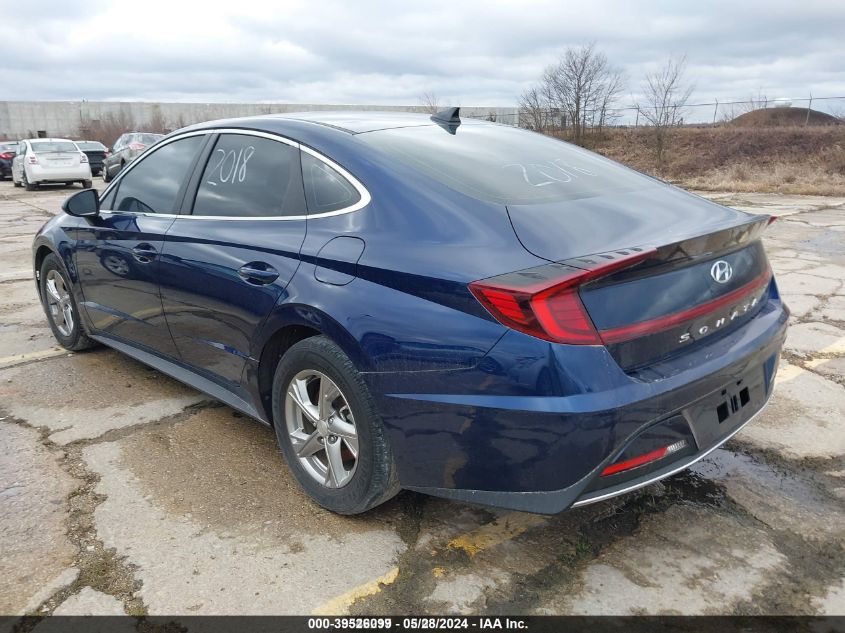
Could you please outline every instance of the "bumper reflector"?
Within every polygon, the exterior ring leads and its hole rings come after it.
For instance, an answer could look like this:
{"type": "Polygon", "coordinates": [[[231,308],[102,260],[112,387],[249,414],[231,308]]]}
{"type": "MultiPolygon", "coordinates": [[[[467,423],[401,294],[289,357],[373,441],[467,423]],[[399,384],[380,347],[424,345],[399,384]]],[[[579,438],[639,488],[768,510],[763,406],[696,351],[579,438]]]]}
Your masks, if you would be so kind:
{"type": "Polygon", "coordinates": [[[632,469],[663,458],[686,447],[688,441],[684,440],[680,440],[673,444],[663,447],[624,461],[615,463],[607,467],[601,472],[601,476],[609,476],[624,471],[632,469]]]}

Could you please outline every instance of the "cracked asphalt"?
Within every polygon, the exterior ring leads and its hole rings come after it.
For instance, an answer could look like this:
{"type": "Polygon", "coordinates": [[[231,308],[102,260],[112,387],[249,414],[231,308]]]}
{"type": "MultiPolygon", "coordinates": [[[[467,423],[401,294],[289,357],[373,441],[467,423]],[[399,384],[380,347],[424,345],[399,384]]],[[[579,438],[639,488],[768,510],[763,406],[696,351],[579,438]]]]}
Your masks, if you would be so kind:
{"type": "MultiPolygon", "coordinates": [[[[0,182],[0,615],[82,614],[427,614],[845,614],[845,199],[757,194],[712,194],[716,201],[749,211],[782,216],[767,232],[765,242],[783,294],[792,311],[792,324],[771,405],[727,445],[688,471],[627,496],[550,517],[492,510],[405,493],[362,517],[333,516],[309,502],[286,469],[270,430],[147,367],[106,348],[71,355],[56,347],[38,303],[30,268],[30,239],[70,192],[66,187],[29,193],[0,182]]],[[[5,624],[6,630],[37,630],[47,623],[26,619],[5,624]]]]}

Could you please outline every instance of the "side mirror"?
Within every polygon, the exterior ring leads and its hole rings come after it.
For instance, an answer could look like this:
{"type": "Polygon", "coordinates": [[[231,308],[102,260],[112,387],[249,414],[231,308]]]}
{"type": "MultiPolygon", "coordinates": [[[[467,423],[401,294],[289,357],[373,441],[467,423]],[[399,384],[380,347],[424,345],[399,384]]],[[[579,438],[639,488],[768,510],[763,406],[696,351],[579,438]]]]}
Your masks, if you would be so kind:
{"type": "Polygon", "coordinates": [[[100,205],[99,195],[96,189],[85,189],[70,196],[62,203],[62,210],[67,214],[78,217],[96,217],[99,215],[100,205]]]}

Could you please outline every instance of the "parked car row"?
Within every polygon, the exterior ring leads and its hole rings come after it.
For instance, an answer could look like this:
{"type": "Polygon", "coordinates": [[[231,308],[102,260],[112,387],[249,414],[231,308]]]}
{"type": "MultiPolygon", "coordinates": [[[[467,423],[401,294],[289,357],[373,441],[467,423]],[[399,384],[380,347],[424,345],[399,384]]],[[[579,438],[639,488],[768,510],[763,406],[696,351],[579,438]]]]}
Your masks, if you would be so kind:
{"type": "Polygon", "coordinates": [[[101,174],[105,183],[109,182],[128,164],[164,136],[160,134],[135,132],[129,132],[120,136],[111,149],[99,142],[86,140],[76,141],[58,138],[40,138],[0,143],[0,179],[11,178],[15,186],[22,186],[29,190],[33,190],[42,184],[63,183],[69,185],[79,182],[85,188],[92,187],[92,177],[101,174]]]}

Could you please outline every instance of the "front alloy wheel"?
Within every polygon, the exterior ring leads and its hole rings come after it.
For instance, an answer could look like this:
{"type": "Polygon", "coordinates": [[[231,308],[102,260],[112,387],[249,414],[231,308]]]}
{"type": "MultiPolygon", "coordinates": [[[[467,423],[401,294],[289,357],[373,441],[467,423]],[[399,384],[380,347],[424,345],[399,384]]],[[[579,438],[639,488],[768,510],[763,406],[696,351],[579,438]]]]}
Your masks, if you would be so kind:
{"type": "Polygon", "coordinates": [[[341,488],[347,484],[355,473],[359,449],[357,431],[352,413],[346,398],[334,382],[321,372],[314,370],[304,370],[295,375],[287,390],[285,409],[285,419],[290,440],[299,462],[307,473],[317,482],[328,488],[341,488]]]}
{"type": "Polygon", "coordinates": [[[55,269],[48,271],[45,282],[46,296],[51,320],[62,336],[69,337],[73,334],[75,325],[72,302],[65,281],[59,272],[55,269]]]}
{"type": "Polygon", "coordinates": [[[40,270],[39,280],[42,302],[52,331],[57,341],[65,348],[72,351],[79,351],[93,347],[98,344],[87,336],[73,297],[66,268],[55,254],[51,253],[44,258],[40,270]]]}

